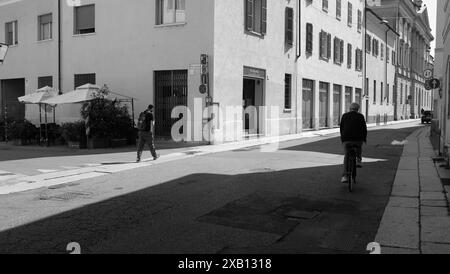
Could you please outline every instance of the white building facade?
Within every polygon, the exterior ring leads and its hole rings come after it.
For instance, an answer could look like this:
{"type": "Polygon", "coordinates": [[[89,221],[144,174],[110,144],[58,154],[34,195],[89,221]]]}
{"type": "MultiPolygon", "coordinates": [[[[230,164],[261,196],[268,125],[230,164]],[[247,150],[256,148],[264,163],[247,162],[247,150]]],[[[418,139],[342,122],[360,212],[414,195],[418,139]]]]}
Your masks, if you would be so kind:
{"type": "MultiPolygon", "coordinates": [[[[26,118],[35,123],[39,121],[37,107],[18,105],[17,98],[44,86],[52,86],[65,93],[87,83],[108,86],[110,90],[136,99],[135,114],[145,109],[148,104],[154,104],[156,108],[157,136],[171,137],[173,124],[182,116],[171,117],[175,106],[186,106],[190,111],[181,117],[194,123],[183,127],[183,138],[188,141],[211,138],[213,142],[222,142],[224,138],[215,138],[232,132],[229,141],[240,140],[246,136],[270,134],[268,122],[276,122],[276,134],[284,135],[339,126],[340,118],[352,102],[358,102],[369,122],[375,122],[387,116],[390,121],[395,117],[395,97],[392,67],[385,56],[368,56],[367,78],[377,83],[375,93],[364,91],[364,0],[283,0],[279,1],[249,0],[81,0],[81,6],[68,5],[75,1],[57,0],[23,0],[0,6],[0,26],[0,39],[11,45],[5,62],[0,68],[2,117],[7,106],[9,117],[26,118]],[[202,53],[209,56],[209,87],[206,93],[201,93],[199,87],[202,83],[200,60],[202,53]],[[228,107],[234,110],[229,112],[201,115],[208,105],[224,110],[228,107]],[[269,115],[263,107],[271,107],[269,115]],[[243,107],[251,110],[243,113],[243,107]]],[[[56,119],[58,123],[79,120],[79,105],[56,107],[56,119]]],[[[368,24],[368,32],[393,52],[392,32],[388,35],[387,44],[384,35],[385,26],[375,23],[368,24]]]]}

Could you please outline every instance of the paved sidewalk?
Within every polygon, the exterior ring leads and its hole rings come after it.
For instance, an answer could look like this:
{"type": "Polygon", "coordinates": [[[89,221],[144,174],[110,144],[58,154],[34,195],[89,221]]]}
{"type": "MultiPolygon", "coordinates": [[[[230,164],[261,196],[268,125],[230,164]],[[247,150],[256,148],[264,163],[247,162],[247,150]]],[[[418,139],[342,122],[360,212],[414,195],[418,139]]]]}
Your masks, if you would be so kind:
{"type": "Polygon", "coordinates": [[[382,254],[450,254],[450,222],[448,194],[445,190],[438,172],[439,166],[432,161],[436,156],[429,138],[429,127],[417,131],[407,138],[408,143],[404,146],[404,152],[399,164],[390,200],[387,206],[378,231],[375,241],[382,245],[382,254]]]}

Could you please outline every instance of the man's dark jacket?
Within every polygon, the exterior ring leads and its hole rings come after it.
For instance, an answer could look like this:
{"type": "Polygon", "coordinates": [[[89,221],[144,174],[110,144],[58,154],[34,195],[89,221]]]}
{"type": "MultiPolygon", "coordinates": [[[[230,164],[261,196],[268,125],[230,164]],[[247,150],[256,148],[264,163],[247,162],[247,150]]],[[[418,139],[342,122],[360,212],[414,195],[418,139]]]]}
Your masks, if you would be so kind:
{"type": "Polygon", "coordinates": [[[344,114],[341,120],[341,124],[340,128],[341,134],[341,138],[342,142],[367,142],[367,125],[365,119],[363,115],[357,112],[350,112],[345,114],[344,114]]]}

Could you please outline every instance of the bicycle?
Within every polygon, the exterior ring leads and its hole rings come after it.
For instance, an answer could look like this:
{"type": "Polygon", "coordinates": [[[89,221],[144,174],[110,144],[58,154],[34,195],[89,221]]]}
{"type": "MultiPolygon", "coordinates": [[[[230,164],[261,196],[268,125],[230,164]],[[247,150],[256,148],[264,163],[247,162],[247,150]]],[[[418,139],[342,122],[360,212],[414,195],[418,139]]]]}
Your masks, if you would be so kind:
{"type": "Polygon", "coordinates": [[[358,149],[356,145],[351,145],[351,146],[348,151],[347,170],[348,185],[350,193],[352,193],[354,188],[354,185],[356,185],[357,167],[357,153],[358,149]]]}

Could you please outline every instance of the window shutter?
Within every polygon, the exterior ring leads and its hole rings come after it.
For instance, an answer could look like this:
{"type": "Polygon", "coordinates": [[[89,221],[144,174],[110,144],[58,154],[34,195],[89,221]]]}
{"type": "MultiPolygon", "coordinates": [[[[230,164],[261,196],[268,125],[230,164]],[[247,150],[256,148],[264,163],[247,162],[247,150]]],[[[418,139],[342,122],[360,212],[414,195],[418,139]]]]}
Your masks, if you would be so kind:
{"type": "Polygon", "coordinates": [[[331,42],[332,44],[331,38],[331,34],[329,34],[326,36],[327,40],[327,58],[330,59],[331,57],[331,42]]]}
{"type": "Polygon", "coordinates": [[[310,54],[313,52],[313,25],[309,23],[307,23],[306,28],[307,32],[306,43],[306,52],[310,54]]]}
{"type": "Polygon", "coordinates": [[[264,35],[266,35],[267,31],[267,0],[261,0],[262,4],[261,25],[261,33],[264,35]]]}
{"type": "Polygon", "coordinates": [[[248,31],[252,31],[253,29],[253,9],[254,5],[253,4],[253,0],[246,0],[246,28],[248,31]]]}
{"type": "Polygon", "coordinates": [[[341,64],[343,63],[344,59],[344,41],[342,40],[340,40],[340,60],[339,60],[341,64]]]}
{"type": "Polygon", "coordinates": [[[337,63],[339,62],[339,45],[340,47],[339,42],[339,40],[336,36],[334,39],[334,45],[333,50],[334,56],[333,54],[334,58],[334,62],[337,63]]]}
{"type": "Polygon", "coordinates": [[[326,33],[323,31],[321,31],[320,34],[320,57],[325,58],[326,58],[327,49],[326,46],[326,33]]]}
{"type": "Polygon", "coordinates": [[[76,14],[77,30],[95,29],[95,5],[86,5],[88,6],[84,6],[76,7],[76,14]]]}
{"type": "Polygon", "coordinates": [[[293,45],[293,9],[291,8],[286,8],[285,15],[285,42],[287,46],[292,47],[293,45]]]}
{"type": "Polygon", "coordinates": [[[352,67],[352,45],[350,44],[348,44],[347,53],[347,67],[350,68],[352,67]]]}

